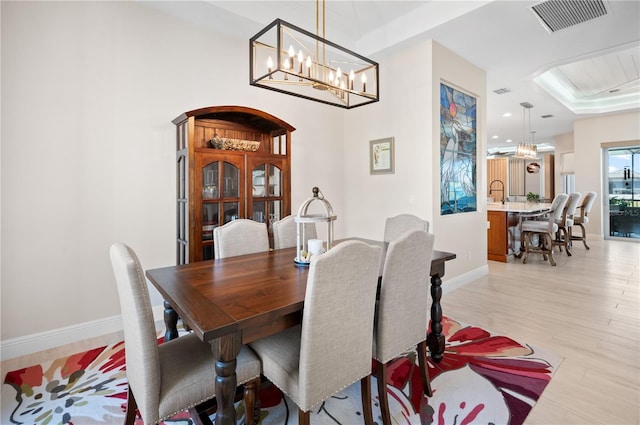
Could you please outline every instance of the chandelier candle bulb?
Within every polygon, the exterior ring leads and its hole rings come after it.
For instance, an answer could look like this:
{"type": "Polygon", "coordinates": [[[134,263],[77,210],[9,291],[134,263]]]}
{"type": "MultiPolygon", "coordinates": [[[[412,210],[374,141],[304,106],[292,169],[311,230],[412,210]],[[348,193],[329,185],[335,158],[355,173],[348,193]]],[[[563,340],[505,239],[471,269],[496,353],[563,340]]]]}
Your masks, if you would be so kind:
{"type": "Polygon", "coordinates": [[[366,80],[367,82],[366,74],[362,74],[361,81],[362,81],[362,85],[363,87],[362,92],[366,92],[366,80]]]}
{"type": "Polygon", "coordinates": [[[269,79],[272,79],[273,64],[273,60],[272,60],[271,56],[269,56],[267,62],[267,66],[269,75],[269,79]]]}
{"type": "Polygon", "coordinates": [[[355,75],[353,70],[351,70],[349,74],[349,79],[350,83],[349,86],[350,90],[353,90],[354,88],[354,83],[355,75]]]}

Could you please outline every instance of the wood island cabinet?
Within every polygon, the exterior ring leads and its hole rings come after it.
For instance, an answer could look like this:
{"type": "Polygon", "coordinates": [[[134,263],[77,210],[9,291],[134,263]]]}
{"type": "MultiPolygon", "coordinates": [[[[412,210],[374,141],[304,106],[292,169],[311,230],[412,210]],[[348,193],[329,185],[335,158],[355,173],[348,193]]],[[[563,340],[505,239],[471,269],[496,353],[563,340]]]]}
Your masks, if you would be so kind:
{"type": "Polygon", "coordinates": [[[487,213],[489,225],[487,238],[488,242],[488,260],[506,262],[509,254],[509,222],[508,213],[503,211],[488,211],[487,213]]]}
{"type": "Polygon", "coordinates": [[[290,193],[291,189],[290,163],[291,134],[295,129],[291,125],[263,111],[241,106],[213,106],[183,113],[172,121],[176,126],[177,152],[177,265],[214,258],[213,229],[235,219],[246,218],[266,223],[271,236],[271,224],[291,213],[290,193]]]}

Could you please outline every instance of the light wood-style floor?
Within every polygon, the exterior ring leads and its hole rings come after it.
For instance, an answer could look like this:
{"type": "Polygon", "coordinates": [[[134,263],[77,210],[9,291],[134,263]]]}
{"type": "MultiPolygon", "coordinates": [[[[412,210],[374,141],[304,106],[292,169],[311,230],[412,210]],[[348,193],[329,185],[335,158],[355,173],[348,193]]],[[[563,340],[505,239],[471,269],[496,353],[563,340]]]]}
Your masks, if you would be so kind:
{"type": "Polygon", "coordinates": [[[538,425],[549,424],[640,424],[640,244],[636,242],[616,241],[590,241],[591,250],[587,251],[580,241],[574,244],[573,257],[568,257],[564,252],[553,254],[558,266],[553,267],[539,255],[531,256],[527,265],[518,260],[512,263],[489,262],[489,275],[443,296],[443,313],[463,322],[480,326],[554,353],[565,358],[525,423],[538,425]]]}
{"type": "MultiPolygon", "coordinates": [[[[443,296],[444,314],[457,320],[482,327],[554,353],[564,358],[551,382],[527,419],[529,425],[574,424],[640,424],[640,243],[617,241],[590,241],[591,250],[587,251],[579,241],[574,247],[574,255],[569,257],[564,253],[554,255],[558,266],[552,267],[538,255],[530,256],[529,264],[489,262],[490,274],[443,296]]],[[[2,362],[2,380],[6,372],[78,352],[101,344],[121,341],[122,335],[110,335],[2,362]]]]}

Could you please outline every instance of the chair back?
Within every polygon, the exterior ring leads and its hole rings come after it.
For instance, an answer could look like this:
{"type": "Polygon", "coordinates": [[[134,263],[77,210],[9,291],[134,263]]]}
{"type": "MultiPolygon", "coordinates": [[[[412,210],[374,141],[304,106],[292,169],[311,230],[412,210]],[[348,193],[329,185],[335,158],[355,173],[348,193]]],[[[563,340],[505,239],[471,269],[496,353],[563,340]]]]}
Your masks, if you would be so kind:
{"type": "Polygon", "coordinates": [[[239,219],[230,222],[222,226],[215,228],[213,232],[214,242],[214,255],[217,259],[260,252],[269,251],[269,241],[266,224],[247,219],[239,219]]]}
{"type": "Polygon", "coordinates": [[[339,390],[370,374],[371,368],[373,329],[375,301],[382,247],[369,245],[361,241],[346,241],[340,243],[324,254],[313,257],[310,265],[306,290],[302,324],[299,371],[299,406],[303,411],[307,411],[339,390]]]}
{"type": "Polygon", "coordinates": [[[435,236],[419,230],[413,230],[403,234],[389,243],[385,259],[380,291],[379,300],[377,304],[374,347],[373,357],[382,363],[386,363],[420,342],[425,340],[428,321],[429,278],[431,261],[435,236]]]}
{"type": "MultiPolygon", "coordinates": [[[[297,233],[297,228],[294,216],[290,215],[280,220],[273,223],[272,226],[274,241],[274,249],[278,249],[292,247],[296,247],[297,233]]],[[[304,234],[303,245],[309,239],[317,239],[317,232],[315,223],[303,223],[304,234]]]]}
{"type": "Polygon", "coordinates": [[[580,212],[580,216],[578,216],[578,222],[583,223],[588,223],[588,217],[587,219],[588,214],[592,208],[598,193],[592,191],[587,193],[584,198],[580,207],[579,206],[580,212]]]}
{"type": "Polygon", "coordinates": [[[123,323],[126,355],[126,372],[129,385],[135,396],[136,401],[145,421],[152,415],[158,415],[159,410],[160,382],[161,373],[156,331],[154,323],[153,314],[145,277],[139,261],[134,251],[123,243],[114,243],[110,249],[110,256],[119,296],[123,323]]]}
{"type": "Polygon", "coordinates": [[[407,231],[412,230],[421,230],[428,234],[429,228],[429,222],[411,214],[401,214],[394,217],[387,218],[385,223],[384,238],[384,242],[389,242],[396,238],[407,231]]]}
{"type": "Polygon", "coordinates": [[[578,192],[574,192],[570,194],[568,199],[565,205],[563,214],[561,218],[561,225],[564,226],[572,225],[574,216],[582,195],[578,192]]]}
{"type": "Polygon", "coordinates": [[[564,211],[564,208],[568,200],[569,195],[565,193],[560,194],[556,195],[551,205],[549,213],[551,222],[557,221],[561,219],[564,211]]]}

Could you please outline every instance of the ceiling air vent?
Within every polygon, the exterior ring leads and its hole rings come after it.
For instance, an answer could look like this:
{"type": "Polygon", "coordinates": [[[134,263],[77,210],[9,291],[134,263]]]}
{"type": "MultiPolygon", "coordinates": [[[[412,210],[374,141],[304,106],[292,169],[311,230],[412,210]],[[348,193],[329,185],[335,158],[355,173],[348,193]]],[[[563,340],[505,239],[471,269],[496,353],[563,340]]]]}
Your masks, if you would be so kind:
{"type": "Polygon", "coordinates": [[[549,0],[533,6],[531,8],[545,28],[550,32],[554,32],[606,15],[607,11],[603,0],[549,0]]]}
{"type": "Polygon", "coordinates": [[[502,88],[494,90],[494,94],[495,93],[499,95],[511,92],[511,89],[507,88],[502,88]]]}
{"type": "Polygon", "coordinates": [[[547,114],[545,115],[541,115],[541,118],[545,119],[547,118],[551,118],[554,116],[551,114],[547,114]]]}

